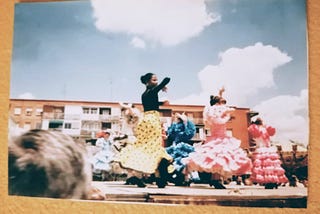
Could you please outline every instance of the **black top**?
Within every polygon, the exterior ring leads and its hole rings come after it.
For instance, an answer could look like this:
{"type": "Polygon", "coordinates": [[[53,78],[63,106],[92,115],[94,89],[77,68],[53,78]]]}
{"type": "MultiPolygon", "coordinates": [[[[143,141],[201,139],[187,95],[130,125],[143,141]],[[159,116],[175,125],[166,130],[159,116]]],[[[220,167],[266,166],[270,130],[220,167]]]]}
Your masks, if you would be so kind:
{"type": "Polygon", "coordinates": [[[158,111],[159,109],[159,105],[162,105],[163,103],[164,102],[159,102],[158,93],[161,89],[162,89],[169,83],[170,79],[170,78],[167,77],[163,79],[161,83],[156,86],[147,87],[141,97],[142,98],[142,102],[144,109],[144,111],[149,111],[154,110],[158,111]]]}

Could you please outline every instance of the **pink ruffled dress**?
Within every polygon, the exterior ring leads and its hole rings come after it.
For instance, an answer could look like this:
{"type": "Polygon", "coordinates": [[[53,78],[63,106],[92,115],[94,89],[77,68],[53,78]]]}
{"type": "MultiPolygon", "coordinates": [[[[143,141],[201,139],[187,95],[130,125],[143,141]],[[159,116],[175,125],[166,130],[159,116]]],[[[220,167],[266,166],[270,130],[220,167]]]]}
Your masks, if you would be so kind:
{"type": "Polygon", "coordinates": [[[187,166],[187,172],[194,171],[212,173],[218,173],[223,176],[228,177],[235,175],[251,174],[252,164],[251,159],[248,157],[246,152],[240,147],[241,141],[233,137],[227,136],[226,129],[226,124],[230,119],[229,111],[234,110],[224,105],[214,105],[205,108],[203,117],[207,124],[210,126],[211,136],[208,136],[205,142],[199,146],[195,146],[195,151],[189,154],[189,157],[183,159],[183,161],[187,166]]]}
{"type": "Polygon", "coordinates": [[[277,148],[271,145],[270,140],[270,136],[272,136],[276,133],[274,127],[261,125],[251,124],[248,129],[249,133],[254,139],[257,147],[252,156],[253,161],[253,165],[252,174],[250,178],[253,182],[261,184],[272,183],[285,183],[289,181],[285,175],[285,170],[281,166],[281,162],[279,156],[277,152],[277,148]]]}

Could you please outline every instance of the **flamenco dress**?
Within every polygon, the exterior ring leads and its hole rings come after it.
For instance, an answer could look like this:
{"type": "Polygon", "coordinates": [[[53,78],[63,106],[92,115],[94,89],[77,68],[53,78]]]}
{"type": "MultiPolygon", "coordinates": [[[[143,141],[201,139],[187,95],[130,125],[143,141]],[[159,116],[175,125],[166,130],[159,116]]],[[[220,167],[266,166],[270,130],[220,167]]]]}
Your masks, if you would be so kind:
{"type": "Polygon", "coordinates": [[[184,158],[188,157],[189,153],[194,152],[194,147],[191,145],[187,143],[195,134],[196,130],[195,125],[189,120],[187,120],[186,123],[181,122],[179,123],[174,123],[169,127],[167,131],[168,137],[168,141],[173,141],[172,145],[166,148],[167,153],[173,158],[173,164],[176,171],[180,173],[184,170],[185,166],[185,164],[181,162],[182,158],[184,158]]]}
{"type": "Polygon", "coordinates": [[[217,173],[225,177],[230,177],[233,175],[251,174],[252,163],[246,152],[240,147],[241,141],[233,137],[227,135],[226,128],[226,124],[230,119],[230,115],[228,112],[232,110],[232,109],[224,105],[214,105],[206,108],[204,112],[204,119],[210,127],[211,135],[207,137],[206,141],[202,144],[195,147],[195,152],[190,153],[188,157],[182,160],[187,166],[187,171],[194,171],[210,173],[217,173]]]}
{"type": "Polygon", "coordinates": [[[112,145],[110,141],[106,141],[104,138],[100,138],[97,140],[97,144],[99,143],[101,146],[101,150],[96,153],[91,159],[90,161],[93,167],[93,172],[98,173],[99,173],[102,171],[108,172],[111,171],[112,167],[111,163],[114,159],[114,152],[112,148],[112,145]]]}
{"type": "Polygon", "coordinates": [[[162,140],[161,129],[160,116],[158,111],[148,111],[144,113],[143,119],[140,121],[135,129],[136,139],[134,143],[129,145],[122,149],[119,155],[119,159],[120,163],[123,168],[132,169],[143,173],[150,174],[155,173],[161,160],[165,159],[172,162],[172,158],[166,151],[162,146],[162,140]]]}
{"type": "Polygon", "coordinates": [[[250,178],[252,182],[264,185],[270,184],[276,184],[289,182],[285,174],[285,170],[281,167],[281,163],[279,155],[275,146],[271,146],[270,137],[275,134],[275,130],[272,126],[267,126],[252,124],[248,129],[249,133],[255,140],[256,146],[257,146],[256,150],[252,153],[253,165],[252,174],[250,178]]]}

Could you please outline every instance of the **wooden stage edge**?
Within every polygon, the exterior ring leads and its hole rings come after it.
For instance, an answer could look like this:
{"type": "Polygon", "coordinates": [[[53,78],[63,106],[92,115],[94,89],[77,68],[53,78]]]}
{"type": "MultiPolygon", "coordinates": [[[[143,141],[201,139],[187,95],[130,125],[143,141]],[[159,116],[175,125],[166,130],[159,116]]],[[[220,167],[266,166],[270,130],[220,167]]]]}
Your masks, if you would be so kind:
{"type": "Polygon", "coordinates": [[[105,202],[147,203],[151,203],[177,205],[210,205],[229,206],[252,207],[267,207],[290,208],[307,208],[307,187],[297,187],[279,186],[278,189],[264,189],[264,187],[256,185],[250,186],[226,185],[227,189],[215,189],[205,184],[193,184],[189,187],[180,187],[169,185],[162,189],[157,188],[157,186],[149,184],[144,188],[139,188],[133,185],[124,185],[124,182],[115,182],[93,182],[93,185],[102,191],[106,198],[105,202]]]}

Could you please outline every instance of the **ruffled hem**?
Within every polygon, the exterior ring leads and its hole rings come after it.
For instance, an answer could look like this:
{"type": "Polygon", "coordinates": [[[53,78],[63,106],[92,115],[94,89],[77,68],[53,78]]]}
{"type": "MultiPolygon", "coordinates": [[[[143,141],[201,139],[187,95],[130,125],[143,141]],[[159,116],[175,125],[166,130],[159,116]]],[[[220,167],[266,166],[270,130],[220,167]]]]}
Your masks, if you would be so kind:
{"type": "Polygon", "coordinates": [[[285,171],[281,166],[281,162],[278,154],[275,147],[261,147],[263,148],[258,148],[253,154],[253,165],[252,174],[250,178],[253,182],[260,183],[260,184],[271,183],[285,183],[289,181],[285,175],[285,171]]]}
{"type": "Polygon", "coordinates": [[[143,173],[150,174],[155,173],[159,164],[162,159],[166,159],[171,162],[173,158],[169,155],[167,153],[163,147],[159,147],[158,150],[154,151],[151,153],[147,153],[144,145],[138,146],[140,145],[133,145],[134,148],[130,147],[132,146],[126,147],[120,152],[119,157],[121,167],[125,168],[126,169],[132,169],[143,173]]]}
{"type": "Polygon", "coordinates": [[[171,156],[167,154],[166,150],[161,146],[162,142],[161,132],[161,128],[159,112],[155,111],[148,111],[144,112],[144,116],[135,129],[136,133],[136,140],[134,144],[128,145],[122,149],[117,157],[117,161],[119,161],[122,168],[131,169],[148,174],[155,173],[161,160],[166,159],[172,161],[171,156]]]}
{"type": "Polygon", "coordinates": [[[288,179],[283,175],[284,176],[270,175],[266,176],[262,175],[257,175],[253,176],[253,174],[250,178],[252,182],[261,184],[272,183],[287,183],[288,181],[288,179]]]}
{"type": "Polygon", "coordinates": [[[173,158],[173,164],[176,171],[182,172],[184,169],[186,165],[181,161],[182,159],[188,157],[191,152],[194,152],[194,147],[186,143],[182,142],[181,142],[176,145],[173,145],[167,148],[166,149],[167,153],[173,158]]]}
{"type": "Polygon", "coordinates": [[[195,152],[189,154],[189,157],[183,159],[182,162],[187,165],[188,171],[194,171],[214,173],[218,173],[222,175],[234,175],[251,174],[252,164],[251,159],[248,157],[246,152],[237,146],[239,142],[236,138],[225,138],[223,139],[216,139],[205,144],[200,146],[196,147],[195,152]]]}
{"type": "Polygon", "coordinates": [[[90,159],[90,161],[92,165],[94,170],[98,170],[109,171],[111,170],[111,166],[110,164],[113,160],[113,156],[114,156],[112,152],[103,150],[99,152],[94,156],[90,159]]]}

